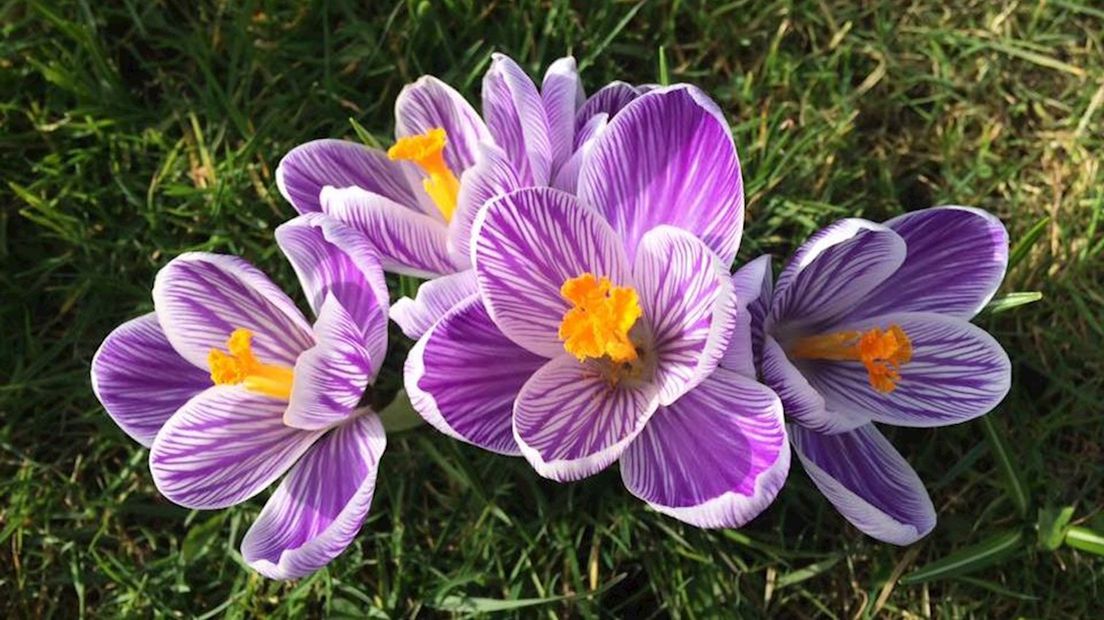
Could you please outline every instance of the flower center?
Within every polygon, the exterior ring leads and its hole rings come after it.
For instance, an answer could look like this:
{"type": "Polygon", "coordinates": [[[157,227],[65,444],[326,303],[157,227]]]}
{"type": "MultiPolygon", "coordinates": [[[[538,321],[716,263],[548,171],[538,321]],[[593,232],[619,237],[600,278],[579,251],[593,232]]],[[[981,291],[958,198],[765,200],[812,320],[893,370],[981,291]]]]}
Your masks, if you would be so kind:
{"type": "Polygon", "coordinates": [[[579,276],[566,280],[560,290],[562,296],[572,303],[573,307],[564,314],[558,333],[565,349],[581,361],[591,358],[609,357],[612,361],[620,363],[631,362],[637,359],[638,353],[629,336],[629,331],[643,314],[636,291],[631,287],[613,286],[607,277],[598,278],[589,272],[579,276]]]}
{"type": "Polygon", "coordinates": [[[904,330],[895,324],[884,330],[875,327],[865,332],[855,331],[843,331],[799,339],[790,352],[793,357],[801,359],[815,359],[839,361],[859,361],[864,365],[868,373],[871,386],[879,392],[889,393],[895,390],[900,377],[900,369],[912,359],[912,345],[904,330]]]}
{"type": "Polygon", "coordinates": [[[231,385],[242,384],[251,391],[285,400],[290,398],[293,379],[293,370],[284,366],[265,364],[256,359],[251,348],[252,333],[249,329],[239,328],[233,331],[226,344],[227,353],[216,349],[211,350],[208,357],[212,381],[217,385],[231,385]]]}
{"type": "Polygon", "coordinates": [[[455,210],[460,186],[458,179],[448,167],[443,156],[443,151],[447,141],[446,131],[442,128],[433,128],[421,134],[404,137],[397,140],[387,153],[391,160],[411,161],[421,167],[427,176],[423,181],[423,187],[446,220],[450,221],[455,210]]]}

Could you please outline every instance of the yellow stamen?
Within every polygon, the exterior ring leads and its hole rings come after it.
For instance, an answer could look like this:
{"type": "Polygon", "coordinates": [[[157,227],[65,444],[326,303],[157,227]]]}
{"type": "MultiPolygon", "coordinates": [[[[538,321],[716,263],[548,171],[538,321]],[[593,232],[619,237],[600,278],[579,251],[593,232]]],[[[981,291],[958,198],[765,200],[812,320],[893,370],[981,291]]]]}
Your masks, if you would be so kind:
{"type": "Polygon", "coordinates": [[[855,331],[844,331],[809,337],[799,340],[789,353],[794,357],[801,359],[816,359],[838,361],[860,361],[866,368],[871,386],[879,392],[889,393],[895,390],[900,378],[900,369],[912,359],[912,345],[904,330],[895,324],[884,330],[874,328],[865,332],[855,331]]]}
{"type": "Polygon", "coordinates": [[[458,179],[448,167],[442,152],[448,140],[444,128],[433,128],[422,134],[400,138],[388,151],[388,157],[392,160],[410,161],[421,167],[428,175],[423,181],[423,187],[447,221],[450,221],[455,210],[460,186],[458,179]]]}
{"type": "Polygon", "coordinates": [[[615,362],[623,363],[636,360],[638,355],[635,346],[629,338],[629,331],[642,314],[636,291],[630,287],[613,286],[607,277],[598,278],[589,272],[563,282],[560,294],[574,305],[565,313],[557,333],[566,350],[580,360],[607,356],[615,362]]]}
{"type": "Polygon", "coordinates": [[[251,391],[286,400],[290,398],[293,379],[293,370],[284,366],[265,364],[256,359],[251,348],[252,333],[249,329],[239,328],[233,331],[226,344],[227,353],[214,348],[210,352],[208,358],[212,381],[217,385],[231,385],[242,384],[251,391]]]}

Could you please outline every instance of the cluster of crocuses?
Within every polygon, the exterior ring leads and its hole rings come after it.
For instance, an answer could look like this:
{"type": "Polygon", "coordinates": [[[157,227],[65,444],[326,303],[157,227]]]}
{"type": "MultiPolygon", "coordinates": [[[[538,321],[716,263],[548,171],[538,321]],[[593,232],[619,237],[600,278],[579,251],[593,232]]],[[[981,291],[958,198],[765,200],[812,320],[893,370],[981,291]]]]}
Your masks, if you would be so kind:
{"type": "Polygon", "coordinates": [[[482,116],[450,86],[428,76],[404,88],[396,103],[396,140],[387,152],[340,140],[311,141],[285,155],[276,173],[279,189],[301,215],[276,229],[276,242],[292,264],[316,320],[308,322],[293,300],[244,259],[194,252],[172,259],[155,278],[153,312],[125,323],[108,336],[92,363],[93,389],[119,427],[150,449],[150,467],[159,492],[182,506],[212,510],[244,502],[284,476],[241,543],[244,560],[270,578],[298,578],[322,567],[348,547],[369,511],[386,435],[377,414],[360,404],[386,353],[389,317],[415,342],[405,363],[405,389],[414,408],[433,428],[498,454],[524,457],[539,475],[566,483],[618,464],[626,489],[660,512],[698,527],[740,527],[765,509],[784,485],[793,449],[814,483],[849,522],[875,538],[898,544],[914,542],[935,527],[934,507],[917,475],[874,424],[922,427],[955,424],[990,411],[1010,388],[1009,358],[993,338],[969,322],[999,286],[1007,263],[1007,234],[997,219],[975,208],[939,207],[910,213],[881,224],[853,218],[830,225],[802,244],[774,281],[768,256],[731,271],[744,227],[742,172],[727,120],[718,105],[696,87],[610,84],[586,98],[572,58],[554,62],[538,87],[513,60],[496,54],[483,81],[482,116]],[[416,299],[389,300],[384,271],[424,278],[416,299]]]}

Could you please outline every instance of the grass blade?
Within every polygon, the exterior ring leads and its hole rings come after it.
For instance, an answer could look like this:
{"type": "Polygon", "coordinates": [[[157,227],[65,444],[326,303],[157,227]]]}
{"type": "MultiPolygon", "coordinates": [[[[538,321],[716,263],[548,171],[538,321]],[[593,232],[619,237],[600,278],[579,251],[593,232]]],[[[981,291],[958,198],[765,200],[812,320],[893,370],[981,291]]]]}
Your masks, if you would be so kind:
{"type": "Polygon", "coordinates": [[[1027,517],[1029,506],[1029,499],[1022,482],[1022,478],[1010,455],[1007,445],[1000,430],[996,428],[991,415],[982,416],[981,420],[989,444],[998,465],[1003,472],[1006,482],[1006,491],[1016,506],[1017,510],[1021,517],[1027,517]]]}
{"type": "Polygon", "coordinates": [[[1068,531],[1065,540],[1066,545],[1077,549],[1098,555],[1104,556],[1104,536],[1090,529],[1079,526],[1071,526],[1068,531]]]}
{"type": "Polygon", "coordinates": [[[1024,536],[1022,531],[1017,529],[997,534],[978,544],[951,554],[927,565],[903,577],[900,582],[904,585],[911,585],[966,574],[991,565],[1014,550],[1021,547],[1024,536]]]}

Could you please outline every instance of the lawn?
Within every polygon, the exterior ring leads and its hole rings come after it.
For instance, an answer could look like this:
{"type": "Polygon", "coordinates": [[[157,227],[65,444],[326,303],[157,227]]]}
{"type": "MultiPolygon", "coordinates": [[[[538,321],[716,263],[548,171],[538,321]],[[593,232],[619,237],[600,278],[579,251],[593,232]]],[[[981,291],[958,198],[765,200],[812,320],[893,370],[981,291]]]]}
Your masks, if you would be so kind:
{"type": "MultiPolygon", "coordinates": [[[[216,616],[432,616],[500,611],[527,617],[1091,617],[1100,613],[1104,568],[1089,531],[1104,532],[1104,168],[1104,9],[1090,0],[962,2],[953,10],[932,2],[567,2],[562,0],[397,2],[27,2],[0,2],[0,605],[3,617],[216,616]],[[649,510],[625,491],[615,470],[564,486],[540,479],[521,459],[503,459],[448,439],[426,427],[390,438],[370,517],[354,545],[327,569],[299,582],[268,582],[244,566],[237,546],[264,498],[221,512],[189,511],[159,498],[147,467],[147,453],[114,426],[90,391],[88,363],[113,326],[150,309],[154,272],[181,251],[204,250],[242,254],[292,289],[293,275],[273,244],[272,229],[294,213],[275,188],[274,166],[293,145],[316,137],[366,137],[389,142],[393,102],[402,85],[430,72],[476,99],[492,51],[509,52],[534,76],[564,53],[576,56],[589,91],[609,81],[697,83],[719,102],[730,120],[743,165],[748,220],[738,262],[769,252],[781,260],[814,229],[843,216],[879,219],[937,204],[975,205],[999,215],[1012,234],[1012,263],[997,305],[977,319],[1005,345],[1013,360],[1014,388],[993,415],[954,427],[889,433],[928,484],[941,520],[930,537],[904,549],[866,538],[835,513],[796,464],[779,501],[743,530],[701,531],[649,510]],[[1066,506],[1076,527],[1065,541],[1051,523],[1066,506]]],[[[395,329],[380,391],[394,392],[408,344],[395,329]]]]}

